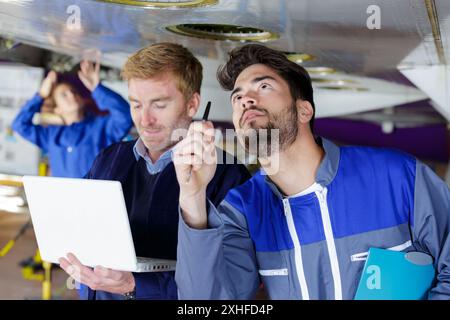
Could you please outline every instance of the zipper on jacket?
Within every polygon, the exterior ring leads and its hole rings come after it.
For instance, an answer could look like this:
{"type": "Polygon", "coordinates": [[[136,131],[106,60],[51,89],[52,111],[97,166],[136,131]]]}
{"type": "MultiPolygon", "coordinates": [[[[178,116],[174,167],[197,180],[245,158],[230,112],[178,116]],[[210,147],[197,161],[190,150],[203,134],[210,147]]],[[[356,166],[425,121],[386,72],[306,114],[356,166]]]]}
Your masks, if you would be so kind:
{"type": "MultiPolygon", "coordinates": [[[[368,252],[368,251],[364,252],[363,252],[351,255],[351,257],[350,257],[352,262],[357,261],[363,261],[367,260],[368,252]]],[[[386,248],[386,250],[399,251],[401,251],[411,246],[412,244],[411,240],[409,240],[404,243],[399,245],[388,248],[386,248]]]]}
{"type": "Polygon", "coordinates": [[[259,270],[259,274],[262,276],[287,276],[288,274],[288,269],[286,268],[282,268],[284,269],[277,269],[259,270]]]}
{"type": "Polygon", "coordinates": [[[335,244],[331,223],[327,202],[327,190],[324,186],[321,190],[315,192],[317,197],[318,197],[320,208],[323,226],[325,234],[328,251],[329,259],[330,257],[331,268],[334,285],[335,300],[342,300],[342,288],[340,272],[339,264],[335,244]]]}
{"type": "Polygon", "coordinates": [[[287,222],[290,235],[294,245],[294,252],[296,271],[298,279],[300,283],[301,293],[303,300],[309,300],[309,294],[306,281],[303,265],[301,249],[300,245],[299,240],[295,226],[289,202],[289,199],[285,198],[287,199],[283,199],[284,213],[286,217],[287,222]]]}

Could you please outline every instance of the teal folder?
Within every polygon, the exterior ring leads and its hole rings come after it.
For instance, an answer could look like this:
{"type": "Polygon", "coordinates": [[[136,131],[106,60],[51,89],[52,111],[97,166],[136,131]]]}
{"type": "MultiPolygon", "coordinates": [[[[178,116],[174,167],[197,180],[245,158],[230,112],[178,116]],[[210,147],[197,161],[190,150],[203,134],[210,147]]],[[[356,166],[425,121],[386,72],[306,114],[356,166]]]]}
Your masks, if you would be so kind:
{"type": "Polygon", "coordinates": [[[432,258],[427,254],[419,252],[411,252],[407,253],[376,248],[370,248],[355,297],[355,300],[415,300],[426,299],[427,295],[433,284],[435,277],[435,271],[432,258]]]}

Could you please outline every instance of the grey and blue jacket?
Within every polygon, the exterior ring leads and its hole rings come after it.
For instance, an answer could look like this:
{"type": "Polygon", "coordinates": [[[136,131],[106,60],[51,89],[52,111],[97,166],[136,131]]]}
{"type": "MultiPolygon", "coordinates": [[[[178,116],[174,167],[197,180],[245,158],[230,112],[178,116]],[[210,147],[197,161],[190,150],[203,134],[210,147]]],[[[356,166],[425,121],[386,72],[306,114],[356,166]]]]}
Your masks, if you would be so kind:
{"type": "Polygon", "coordinates": [[[323,138],[322,142],[325,154],[316,175],[316,183],[303,195],[285,198],[265,174],[260,172],[242,185],[231,190],[218,207],[208,203],[208,229],[198,230],[188,227],[181,217],[179,221],[176,281],[180,299],[252,299],[262,282],[271,299],[353,299],[357,288],[369,247],[385,248],[402,251],[422,251],[432,256],[437,273],[436,282],[427,297],[431,299],[450,299],[450,192],[446,184],[428,167],[414,158],[398,151],[365,147],[339,147],[323,138]]]}

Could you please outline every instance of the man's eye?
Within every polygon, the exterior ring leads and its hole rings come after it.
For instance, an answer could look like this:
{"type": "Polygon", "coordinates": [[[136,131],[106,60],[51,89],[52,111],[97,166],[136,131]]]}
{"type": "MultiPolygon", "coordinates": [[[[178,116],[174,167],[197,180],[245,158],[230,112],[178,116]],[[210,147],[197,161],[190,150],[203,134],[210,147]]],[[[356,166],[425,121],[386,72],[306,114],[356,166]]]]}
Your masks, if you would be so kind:
{"type": "Polygon", "coordinates": [[[133,108],[136,109],[140,109],[141,106],[139,105],[133,105],[133,108]]]}
{"type": "Polygon", "coordinates": [[[269,88],[269,85],[265,83],[264,82],[261,86],[262,90],[263,89],[269,88]]]}
{"type": "Polygon", "coordinates": [[[157,109],[164,109],[166,106],[167,105],[155,105],[157,109]]]}

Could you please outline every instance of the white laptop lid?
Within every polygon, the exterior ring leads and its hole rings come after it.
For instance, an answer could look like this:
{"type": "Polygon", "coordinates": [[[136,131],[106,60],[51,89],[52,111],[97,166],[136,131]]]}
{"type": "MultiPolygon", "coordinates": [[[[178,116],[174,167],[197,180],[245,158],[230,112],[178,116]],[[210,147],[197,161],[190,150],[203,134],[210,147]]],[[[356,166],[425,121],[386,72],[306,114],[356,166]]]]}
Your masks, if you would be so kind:
{"type": "Polygon", "coordinates": [[[48,177],[24,176],[23,183],[41,256],[44,261],[58,263],[59,257],[65,257],[68,252],[74,253],[84,265],[93,267],[99,265],[117,270],[132,271],[136,269],[137,261],[125,203],[120,182],[114,181],[61,178],[48,177]]]}

